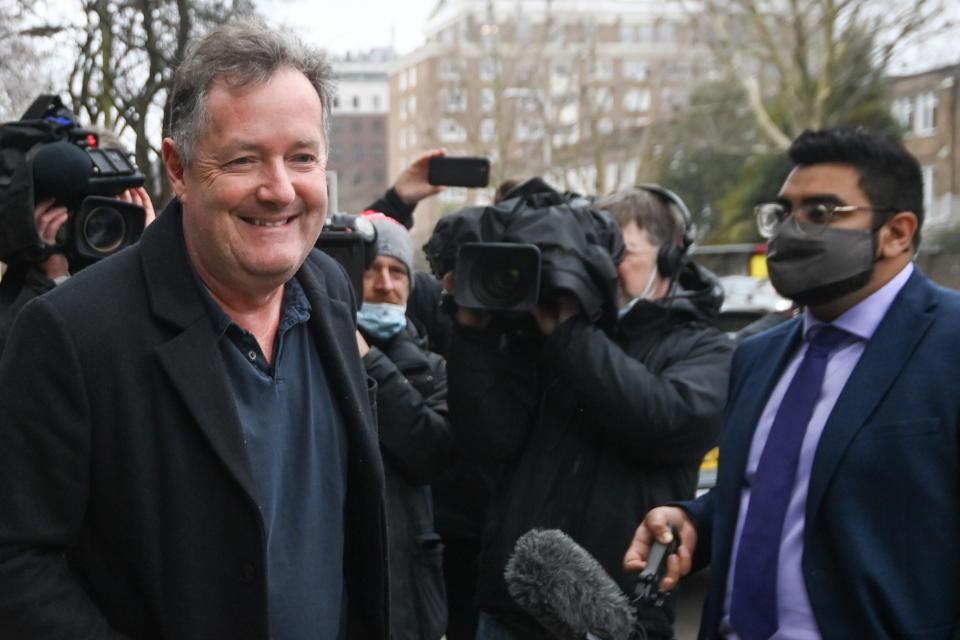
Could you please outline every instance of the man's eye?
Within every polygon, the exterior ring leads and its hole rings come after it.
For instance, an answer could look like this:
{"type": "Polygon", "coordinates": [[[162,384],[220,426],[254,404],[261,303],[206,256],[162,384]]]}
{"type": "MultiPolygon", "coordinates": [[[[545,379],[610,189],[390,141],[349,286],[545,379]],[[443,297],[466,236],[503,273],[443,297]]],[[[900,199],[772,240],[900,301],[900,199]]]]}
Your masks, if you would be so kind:
{"type": "Polygon", "coordinates": [[[294,156],[293,160],[298,163],[308,164],[316,162],[316,157],[312,154],[299,154],[294,156]]]}
{"type": "Polygon", "coordinates": [[[808,217],[811,222],[817,224],[822,224],[829,221],[831,214],[831,209],[822,204],[818,204],[809,208],[807,212],[808,217]]]}
{"type": "Polygon", "coordinates": [[[241,157],[230,160],[228,164],[232,166],[243,166],[251,163],[252,159],[248,157],[241,157]]]}

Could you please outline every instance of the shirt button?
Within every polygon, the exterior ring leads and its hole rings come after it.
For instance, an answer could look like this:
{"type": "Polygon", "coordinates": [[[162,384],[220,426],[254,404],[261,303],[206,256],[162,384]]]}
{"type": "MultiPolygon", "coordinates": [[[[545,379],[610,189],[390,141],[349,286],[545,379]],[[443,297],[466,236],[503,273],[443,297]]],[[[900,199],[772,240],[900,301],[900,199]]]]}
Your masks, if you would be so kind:
{"type": "Polygon", "coordinates": [[[250,563],[243,563],[240,567],[239,577],[241,581],[245,583],[249,583],[253,581],[255,574],[255,570],[254,566],[250,563]]]}
{"type": "Polygon", "coordinates": [[[257,358],[257,354],[255,350],[250,350],[248,353],[248,357],[254,362],[257,358]]]}

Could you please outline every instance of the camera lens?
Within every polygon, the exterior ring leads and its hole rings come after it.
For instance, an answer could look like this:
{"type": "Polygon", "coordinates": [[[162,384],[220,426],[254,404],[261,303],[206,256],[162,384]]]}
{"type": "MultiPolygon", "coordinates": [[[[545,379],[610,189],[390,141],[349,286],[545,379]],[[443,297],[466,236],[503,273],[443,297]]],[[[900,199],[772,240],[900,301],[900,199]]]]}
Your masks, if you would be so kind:
{"type": "Polygon", "coordinates": [[[525,294],[525,288],[520,287],[523,281],[520,269],[514,266],[507,266],[493,269],[481,274],[480,283],[480,292],[492,302],[508,305],[513,304],[525,294]]]}
{"type": "Polygon", "coordinates": [[[120,212],[110,207],[102,206],[91,209],[83,221],[82,228],[82,239],[93,250],[102,254],[109,254],[117,250],[123,243],[126,230],[126,222],[120,212]]]}

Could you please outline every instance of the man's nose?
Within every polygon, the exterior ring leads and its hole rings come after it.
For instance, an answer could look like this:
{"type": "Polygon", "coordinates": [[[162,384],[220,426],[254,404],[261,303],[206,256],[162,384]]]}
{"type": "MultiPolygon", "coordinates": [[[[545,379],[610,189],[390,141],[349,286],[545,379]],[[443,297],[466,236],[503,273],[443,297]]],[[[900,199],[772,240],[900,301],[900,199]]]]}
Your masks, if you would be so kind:
{"type": "Polygon", "coordinates": [[[281,160],[266,165],[262,177],[261,183],[258,189],[257,196],[262,201],[281,206],[290,204],[297,195],[287,167],[281,160]]]}
{"type": "Polygon", "coordinates": [[[385,291],[392,291],[395,287],[388,269],[385,268],[376,270],[376,277],[375,284],[378,290],[385,291]]]}

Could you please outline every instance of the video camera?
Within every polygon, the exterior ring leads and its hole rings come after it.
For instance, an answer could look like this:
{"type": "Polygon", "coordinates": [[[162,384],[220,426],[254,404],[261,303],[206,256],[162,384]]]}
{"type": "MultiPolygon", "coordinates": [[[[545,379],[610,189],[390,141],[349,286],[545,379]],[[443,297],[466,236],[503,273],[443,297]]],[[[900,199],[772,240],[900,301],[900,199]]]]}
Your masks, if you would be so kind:
{"type": "Polygon", "coordinates": [[[533,178],[513,189],[503,201],[491,206],[468,207],[439,221],[424,249],[434,275],[440,277],[452,270],[456,270],[456,306],[495,312],[502,325],[520,319],[536,304],[549,305],[560,294],[569,294],[576,298],[589,321],[604,328],[613,327],[617,316],[617,266],[625,255],[620,228],[608,213],[593,209],[591,201],[576,194],[558,192],[539,178],[533,178]]]}
{"type": "Polygon", "coordinates": [[[358,311],[363,301],[363,284],[364,272],[373,262],[377,255],[377,231],[372,223],[361,216],[343,213],[335,213],[329,215],[317,240],[315,246],[337,260],[345,268],[356,295],[357,307],[358,311]]]}
{"type": "Polygon", "coordinates": [[[101,148],[96,134],[79,126],[73,113],[55,95],[40,95],[19,120],[0,125],[0,260],[7,262],[39,262],[55,252],[62,252],[70,259],[71,271],[113,254],[138,240],[144,228],[145,215],[144,208],[115,198],[127,189],[143,186],[145,179],[125,152],[115,148],[101,148]],[[51,198],[55,199],[55,205],[67,207],[70,217],[57,236],[56,245],[49,246],[42,242],[35,224],[34,211],[37,204],[51,198]]]}

